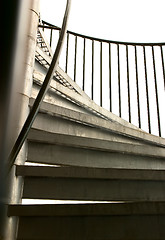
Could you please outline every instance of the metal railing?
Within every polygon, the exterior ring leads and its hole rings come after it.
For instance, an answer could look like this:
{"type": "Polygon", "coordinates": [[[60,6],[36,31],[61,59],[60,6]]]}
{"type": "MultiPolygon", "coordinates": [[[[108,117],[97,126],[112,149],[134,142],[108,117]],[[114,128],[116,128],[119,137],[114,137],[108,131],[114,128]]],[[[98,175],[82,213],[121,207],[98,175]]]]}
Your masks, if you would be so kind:
{"type": "Polygon", "coordinates": [[[53,57],[52,61],[45,77],[44,81],[33,105],[29,114],[21,131],[17,139],[9,156],[8,160],[9,162],[9,166],[8,171],[10,171],[21,148],[29,132],[38,112],[40,106],[49,87],[50,83],[51,80],[56,69],[61,51],[64,40],[64,38],[66,33],[68,18],[70,9],[71,1],[72,0],[67,0],[67,2],[64,16],[62,26],[57,44],[53,57]]]}
{"type": "MultiPolygon", "coordinates": [[[[65,42],[65,49],[60,60],[60,65],[81,88],[98,104],[106,108],[111,112],[150,133],[165,137],[165,116],[164,112],[165,92],[165,72],[164,59],[165,43],[139,43],[114,41],[96,38],[69,31],[67,31],[67,38],[65,42]]],[[[49,38],[51,47],[55,48],[58,37],[60,28],[47,22],[42,21],[40,25],[49,38]]]]}

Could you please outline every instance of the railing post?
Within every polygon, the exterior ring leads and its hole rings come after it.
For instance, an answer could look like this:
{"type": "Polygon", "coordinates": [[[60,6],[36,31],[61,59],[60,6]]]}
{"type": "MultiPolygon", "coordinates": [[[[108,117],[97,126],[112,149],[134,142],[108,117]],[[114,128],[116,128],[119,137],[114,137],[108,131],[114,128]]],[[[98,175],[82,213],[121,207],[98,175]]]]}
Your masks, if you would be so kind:
{"type": "Polygon", "coordinates": [[[148,129],[150,134],[151,132],[151,127],[150,112],[150,105],[149,98],[148,85],[148,81],[147,70],[146,57],[146,53],[145,46],[143,46],[144,63],[145,77],[146,92],[147,103],[147,107],[148,121],[148,129]]]}
{"type": "Polygon", "coordinates": [[[76,83],[76,70],[77,56],[77,36],[75,36],[75,49],[74,62],[74,80],[76,83]]]}
{"type": "Polygon", "coordinates": [[[85,89],[85,60],[86,46],[86,38],[84,38],[83,51],[83,85],[82,88],[84,92],[85,89]]]}
{"type": "Polygon", "coordinates": [[[120,48],[118,43],[117,46],[117,52],[118,66],[118,87],[119,101],[119,117],[121,117],[121,90],[120,75],[120,48]]]}
{"type": "Polygon", "coordinates": [[[67,33],[67,39],[66,52],[66,56],[65,69],[66,74],[68,70],[68,56],[69,42],[69,33],[67,33]]]}
{"type": "Polygon", "coordinates": [[[103,98],[103,81],[102,76],[103,78],[102,69],[102,59],[103,55],[102,50],[102,42],[100,42],[100,105],[102,108],[103,98]]]}
{"type": "Polygon", "coordinates": [[[164,61],[163,50],[162,46],[160,46],[161,52],[162,66],[163,75],[164,81],[164,90],[165,88],[165,68],[164,61]]]}
{"type": "Polygon", "coordinates": [[[128,91],[127,89],[128,93],[128,108],[129,118],[129,122],[131,122],[131,109],[130,94],[130,84],[129,69],[129,56],[128,49],[128,45],[126,45],[126,57],[127,71],[127,87],[128,91]]]}
{"type": "Polygon", "coordinates": [[[112,112],[112,89],[111,74],[111,45],[109,42],[109,93],[110,107],[110,112],[112,112]]]}
{"type": "Polygon", "coordinates": [[[137,100],[138,114],[138,118],[139,128],[141,128],[141,118],[140,105],[140,101],[139,96],[140,98],[139,93],[139,82],[138,69],[137,54],[137,46],[136,45],[134,46],[135,50],[135,66],[136,78],[136,82],[137,96],[137,100]]]}
{"type": "Polygon", "coordinates": [[[51,28],[50,33],[50,48],[52,45],[52,34],[53,30],[51,28]]]}
{"type": "Polygon", "coordinates": [[[91,97],[93,101],[94,98],[94,40],[92,40],[92,78],[91,91],[91,97]]]}
{"type": "Polygon", "coordinates": [[[152,46],[152,53],[153,63],[154,77],[155,88],[156,102],[157,113],[158,127],[159,136],[161,136],[161,132],[160,117],[159,105],[158,92],[157,79],[156,70],[155,59],[154,46],[152,46]]]}

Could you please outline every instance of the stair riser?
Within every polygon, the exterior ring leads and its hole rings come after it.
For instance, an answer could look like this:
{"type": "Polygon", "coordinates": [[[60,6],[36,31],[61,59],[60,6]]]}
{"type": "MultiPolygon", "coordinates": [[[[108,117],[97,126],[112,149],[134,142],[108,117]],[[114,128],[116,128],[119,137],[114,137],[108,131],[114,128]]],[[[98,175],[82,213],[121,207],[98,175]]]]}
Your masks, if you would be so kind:
{"type": "Polygon", "coordinates": [[[118,135],[109,131],[102,130],[98,128],[91,127],[84,124],[69,120],[61,118],[60,116],[58,117],[53,116],[43,113],[39,113],[33,125],[33,129],[38,129],[47,132],[55,133],[85,137],[90,137],[95,139],[99,139],[113,141],[126,143],[142,145],[142,143],[141,142],[127,137],[121,136],[118,135]]]}
{"type": "MultiPolygon", "coordinates": [[[[60,164],[74,166],[96,167],[107,168],[117,168],[140,169],[165,169],[165,163],[164,159],[153,157],[152,158],[145,156],[138,156],[126,154],[109,152],[105,151],[100,151],[96,149],[95,150],[69,146],[61,145],[50,144],[35,142],[29,142],[28,161],[37,163],[60,164]]],[[[68,144],[72,144],[74,140],[68,140],[68,144]]],[[[64,137],[66,142],[67,136],[64,137]]],[[[58,136],[58,142],[60,139],[58,136]]],[[[61,140],[61,144],[62,144],[63,140],[61,140]]],[[[78,140],[77,143],[78,145],[78,140]]]]}
{"type": "Polygon", "coordinates": [[[46,177],[41,178],[35,177],[25,177],[25,181],[23,195],[24,198],[39,199],[75,200],[96,200],[130,201],[142,200],[146,201],[150,200],[157,201],[163,201],[165,198],[165,181],[151,181],[119,180],[112,180],[94,179],[64,178],[50,178],[46,177]]]}
{"type": "Polygon", "coordinates": [[[135,216],[98,216],[93,217],[89,216],[83,217],[82,216],[76,217],[37,217],[33,218],[29,217],[20,217],[20,223],[18,233],[18,239],[40,239],[77,240],[103,240],[101,239],[107,240],[111,239],[120,240],[163,240],[165,235],[165,216],[140,216],[135,216]]]}

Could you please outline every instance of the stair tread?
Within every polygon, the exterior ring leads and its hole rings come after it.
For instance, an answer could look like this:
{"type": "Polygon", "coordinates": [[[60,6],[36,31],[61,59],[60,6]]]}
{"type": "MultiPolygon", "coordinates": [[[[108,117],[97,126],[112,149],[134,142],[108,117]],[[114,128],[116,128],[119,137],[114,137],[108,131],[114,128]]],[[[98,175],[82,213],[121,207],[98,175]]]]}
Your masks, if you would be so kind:
{"type": "MultiPolygon", "coordinates": [[[[75,130],[74,128],[71,129],[65,130],[70,132],[67,135],[67,132],[65,134],[61,133],[56,133],[52,127],[53,132],[47,131],[42,128],[44,125],[47,129],[47,124],[43,124],[43,126],[37,126],[37,122],[35,126],[34,124],[31,129],[28,136],[28,140],[34,142],[39,142],[51,144],[57,144],[74,147],[104,151],[111,152],[115,152],[134,155],[144,156],[148,156],[158,158],[163,158],[164,160],[165,154],[165,148],[150,145],[146,145],[140,144],[116,141],[100,139],[96,137],[87,137],[81,132],[77,131],[77,135],[73,135],[75,130]]],[[[58,123],[57,126],[55,127],[58,127],[58,123]]]]}
{"type": "Polygon", "coordinates": [[[165,215],[165,202],[152,201],[150,202],[144,201],[146,202],[125,202],[103,203],[77,204],[79,203],[73,204],[50,204],[28,205],[14,204],[8,206],[8,216],[45,216],[49,217],[56,216],[102,216],[127,215],[165,215]]]}
{"type": "MultiPolygon", "coordinates": [[[[121,136],[127,137],[133,139],[137,141],[141,141],[141,143],[146,143],[154,145],[159,146],[165,147],[165,139],[149,134],[140,130],[130,128],[122,125],[116,122],[109,121],[96,116],[91,116],[93,115],[78,112],[62,107],[56,106],[56,105],[45,102],[43,102],[40,108],[40,112],[52,114],[55,116],[57,116],[85,125],[90,126],[101,129],[105,131],[109,131],[111,133],[117,134],[121,136]]],[[[35,100],[31,98],[30,103],[31,106],[35,100]]]]}
{"type": "Polygon", "coordinates": [[[43,166],[17,165],[16,170],[16,174],[17,176],[40,177],[45,177],[66,178],[77,178],[98,179],[110,179],[131,180],[143,180],[164,181],[165,179],[165,170],[161,170],[141,169],[135,169],[113,168],[100,168],[78,167],[63,167],[43,166]]]}

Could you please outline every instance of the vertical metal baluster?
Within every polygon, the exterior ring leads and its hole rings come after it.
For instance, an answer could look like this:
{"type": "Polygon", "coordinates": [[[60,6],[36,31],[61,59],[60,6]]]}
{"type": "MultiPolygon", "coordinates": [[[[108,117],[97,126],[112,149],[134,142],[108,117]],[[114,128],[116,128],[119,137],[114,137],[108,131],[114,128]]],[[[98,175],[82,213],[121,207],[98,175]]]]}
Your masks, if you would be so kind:
{"type": "Polygon", "coordinates": [[[91,95],[93,101],[94,95],[94,40],[92,40],[92,80],[91,91],[91,95]]]}
{"type": "Polygon", "coordinates": [[[66,58],[65,69],[66,74],[68,70],[68,55],[69,41],[69,33],[67,33],[67,39],[66,52],[66,58]]]}
{"type": "Polygon", "coordinates": [[[129,71],[129,62],[128,49],[128,45],[126,45],[126,55],[127,69],[127,81],[128,95],[128,106],[129,118],[129,122],[131,122],[131,110],[130,95],[130,86],[129,71]]]}
{"type": "Polygon", "coordinates": [[[117,44],[117,51],[118,65],[118,86],[119,100],[119,117],[121,117],[121,92],[120,77],[120,53],[119,44],[117,44]]]}
{"type": "Polygon", "coordinates": [[[134,45],[135,49],[135,63],[136,77],[136,83],[137,93],[137,97],[138,111],[138,116],[139,128],[141,128],[141,120],[140,107],[139,92],[139,86],[138,73],[137,58],[137,47],[135,46],[134,45]]]}
{"type": "Polygon", "coordinates": [[[154,48],[152,45],[152,52],[153,66],[154,74],[155,88],[156,99],[157,111],[158,125],[159,136],[161,136],[161,132],[160,119],[159,104],[158,95],[157,80],[156,73],[155,58],[154,48]]]}
{"type": "Polygon", "coordinates": [[[83,52],[83,92],[85,89],[85,56],[86,44],[86,40],[84,37],[84,41],[83,52]]]}
{"type": "MultiPolygon", "coordinates": [[[[59,29],[59,36],[58,40],[60,37],[61,29],[60,31],[59,29]]],[[[58,59],[58,63],[59,65],[59,61],[58,59]]]]}
{"type": "Polygon", "coordinates": [[[102,108],[102,42],[100,42],[100,105],[102,108]]]}
{"type": "Polygon", "coordinates": [[[53,29],[51,29],[50,36],[50,48],[52,45],[52,35],[53,29]]]}
{"type": "Polygon", "coordinates": [[[165,87],[165,68],[164,63],[163,50],[162,46],[160,46],[161,52],[162,66],[163,73],[164,81],[164,89],[165,87]]]}
{"type": "Polygon", "coordinates": [[[111,43],[109,43],[109,92],[110,106],[110,112],[112,112],[112,87],[111,84],[112,86],[111,79],[111,43]]]}
{"type": "Polygon", "coordinates": [[[77,36],[75,36],[75,50],[74,63],[74,81],[76,81],[76,69],[77,55],[77,36]]]}
{"type": "MultiPolygon", "coordinates": [[[[42,27],[43,33],[44,31],[45,27],[44,29],[45,24],[43,22],[43,29],[42,27]]],[[[40,47],[42,48],[43,44],[41,39],[40,47]]]]}
{"type": "Polygon", "coordinates": [[[146,53],[145,46],[143,46],[143,50],[144,62],[145,78],[146,91],[147,105],[148,120],[148,125],[149,133],[151,133],[151,127],[150,112],[150,107],[149,98],[148,83],[147,69],[146,60],[146,53]]]}

